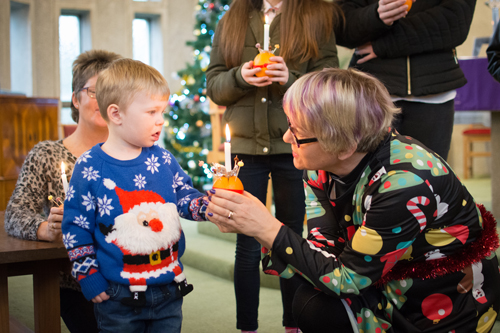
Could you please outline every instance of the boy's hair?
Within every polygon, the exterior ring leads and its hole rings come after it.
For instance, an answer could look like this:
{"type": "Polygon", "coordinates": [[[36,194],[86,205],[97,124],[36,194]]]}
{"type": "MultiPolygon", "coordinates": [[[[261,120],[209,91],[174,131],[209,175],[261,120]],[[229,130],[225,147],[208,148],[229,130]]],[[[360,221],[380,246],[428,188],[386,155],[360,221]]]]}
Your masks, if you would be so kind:
{"type": "Polygon", "coordinates": [[[336,154],[346,152],[355,147],[358,152],[373,152],[387,134],[395,115],[401,111],[395,107],[385,86],[373,76],[354,69],[346,69],[330,68],[304,75],[291,86],[285,94],[283,103],[284,109],[290,119],[298,121],[302,129],[318,138],[319,143],[325,151],[336,154]]]}
{"type": "MultiPolygon", "coordinates": [[[[72,90],[79,101],[80,91],[84,87],[88,80],[97,75],[114,61],[121,58],[121,56],[115,53],[104,50],[92,50],[81,53],[75,60],[72,65],[72,90]]],[[[74,106],[71,100],[71,117],[77,124],[79,120],[79,110],[74,106]]]]}
{"type": "Polygon", "coordinates": [[[123,111],[129,106],[135,95],[139,92],[146,92],[151,95],[164,97],[168,99],[170,93],[167,81],[156,69],[139,61],[125,58],[114,62],[106,69],[100,73],[96,85],[96,95],[101,115],[105,121],[109,121],[107,113],[107,108],[112,104],[118,105],[123,111]]]}

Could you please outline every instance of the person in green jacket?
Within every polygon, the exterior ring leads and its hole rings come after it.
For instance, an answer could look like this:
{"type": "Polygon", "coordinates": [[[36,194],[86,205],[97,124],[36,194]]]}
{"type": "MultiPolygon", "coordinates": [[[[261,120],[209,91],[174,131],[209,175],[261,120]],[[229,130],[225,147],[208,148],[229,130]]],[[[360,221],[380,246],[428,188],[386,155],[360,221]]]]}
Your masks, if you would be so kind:
{"type": "MultiPolygon", "coordinates": [[[[330,67],[338,67],[338,61],[334,30],[342,12],[333,1],[315,0],[234,0],[229,10],[220,21],[215,33],[211,54],[211,61],[207,71],[207,95],[217,104],[227,107],[223,119],[230,127],[233,159],[236,155],[246,164],[238,174],[246,190],[265,203],[268,180],[271,173],[277,218],[298,234],[302,234],[305,210],[302,172],[294,168],[291,147],[281,139],[288,128],[287,120],[282,107],[282,99],[287,89],[304,74],[330,67]],[[278,47],[270,60],[277,63],[269,65],[263,78],[254,75],[262,69],[253,67],[253,61],[259,51],[255,44],[264,45],[264,31],[265,15],[269,25],[270,49],[278,47]]],[[[237,237],[234,278],[237,309],[237,328],[244,331],[257,331],[260,277],[259,270],[261,247],[255,239],[239,233],[237,237]]],[[[299,280],[280,280],[284,313],[283,322],[286,332],[299,332],[291,314],[292,302],[299,280]]]]}

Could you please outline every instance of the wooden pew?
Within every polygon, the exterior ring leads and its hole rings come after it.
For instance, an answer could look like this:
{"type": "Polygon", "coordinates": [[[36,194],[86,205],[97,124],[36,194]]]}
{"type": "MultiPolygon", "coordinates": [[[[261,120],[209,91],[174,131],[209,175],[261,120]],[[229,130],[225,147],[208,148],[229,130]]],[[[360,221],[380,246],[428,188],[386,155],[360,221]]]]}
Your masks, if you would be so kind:
{"type": "Polygon", "coordinates": [[[43,140],[58,140],[58,116],[59,100],[55,98],[29,98],[17,95],[0,95],[0,211],[5,210],[6,206],[15,187],[20,170],[27,155],[34,145],[43,140]]]}

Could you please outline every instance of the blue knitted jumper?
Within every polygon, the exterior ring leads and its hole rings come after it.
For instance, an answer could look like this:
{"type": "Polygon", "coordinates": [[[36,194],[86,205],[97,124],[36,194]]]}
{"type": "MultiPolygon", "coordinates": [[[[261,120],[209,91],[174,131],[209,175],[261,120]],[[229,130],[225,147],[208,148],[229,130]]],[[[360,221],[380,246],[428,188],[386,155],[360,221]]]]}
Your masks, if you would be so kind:
{"type": "Polygon", "coordinates": [[[143,149],[140,155],[132,160],[123,161],[112,158],[101,149],[101,143],[80,156],[76,163],[66,196],[64,206],[64,216],[62,224],[63,241],[73,265],[72,274],[79,282],[86,298],[90,300],[108,288],[108,281],[130,286],[136,290],[145,290],[148,285],[163,285],[184,280],[183,269],[180,259],[185,249],[185,239],[179,221],[179,217],[199,221],[205,219],[201,193],[192,187],[192,180],[181,168],[171,153],[155,145],[143,149]]]}

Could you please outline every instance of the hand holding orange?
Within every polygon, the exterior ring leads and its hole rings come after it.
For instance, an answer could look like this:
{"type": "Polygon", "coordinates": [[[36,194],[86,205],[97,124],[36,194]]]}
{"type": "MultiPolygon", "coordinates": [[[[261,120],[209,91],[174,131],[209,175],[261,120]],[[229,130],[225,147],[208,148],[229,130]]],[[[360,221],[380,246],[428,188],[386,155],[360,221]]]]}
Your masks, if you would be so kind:
{"type": "Polygon", "coordinates": [[[228,177],[224,176],[223,176],[218,179],[217,179],[213,185],[213,188],[219,189],[223,189],[243,194],[244,188],[242,183],[240,179],[235,176],[228,177]]]}
{"type": "Polygon", "coordinates": [[[408,6],[407,11],[408,12],[409,12],[412,6],[413,2],[413,0],[406,0],[405,4],[408,6]]]}
{"type": "MultiPolygon", "coordinates": [[[[275,55],[271,52],[267,51],[260,53],[254,58],[254,61],[253,68],[261,68],[261,71],[260,71],[255,74],[257,77],[261,77],[266,76],[266,74],[265,72],[268,65],[277,63],[269,60],[269,59],[275,55]]],[[[272,77],[274,76],[271,75],[267,75],[267,76],[272,77]]]]}

